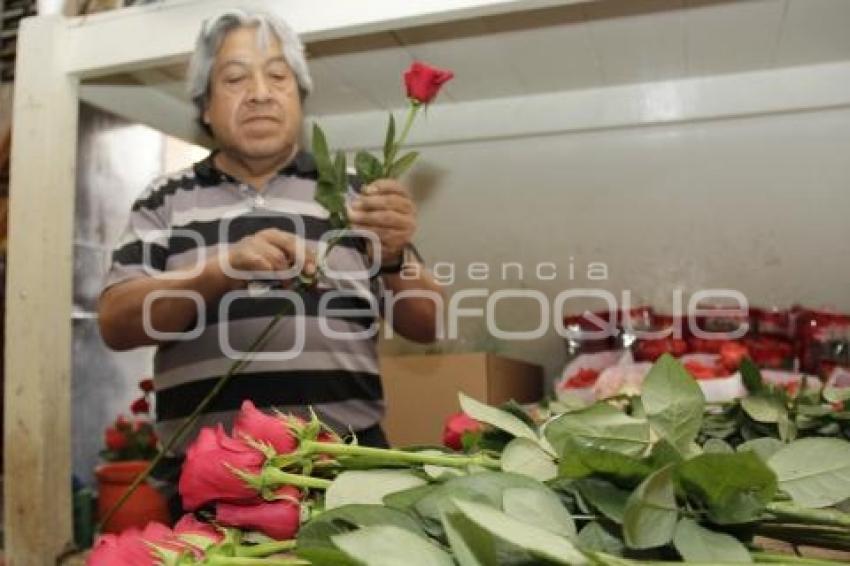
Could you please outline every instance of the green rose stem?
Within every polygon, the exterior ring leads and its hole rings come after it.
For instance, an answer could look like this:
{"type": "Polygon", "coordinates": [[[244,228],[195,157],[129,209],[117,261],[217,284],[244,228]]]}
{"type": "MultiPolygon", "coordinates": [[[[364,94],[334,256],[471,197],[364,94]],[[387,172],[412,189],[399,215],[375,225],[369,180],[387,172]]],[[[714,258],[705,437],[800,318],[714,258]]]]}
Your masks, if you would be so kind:
{"type": "MultiPolygon", "coordinates": [[[[398,463],[431,465],[447,467],[462,467],[473,465],[496,469],[500,468],[499,461],[484,454],[464,455],[442,454],[429,454],[393,449],[386,449],[347,444],[322,442],[310,440],[302,440],[297,453],[285,455],[276,461],[289,463],[301,456],[307,456],[315,454],[321,454],[337,456],[365,457],[374,460],[387,463],[398,463]]],[[[271,460],[274,465],[276,460],[271,460]]]]}
{"type": "Polygon", "coordinates": [[[240,546],[235,549],[237,557],[265,557],[277,553],[293,550],[296,546],[296,540],[284,540],[265,543],[248,546],[240,546]]]}
{"type": "Polygon", "coordinates": [[[327,489],[333,481],[305,475],[288,473],[271,466],[267,466],[263,470],[257,481],[264,486],[273,485],[277,486],[284,485],[289,485],[297,487],[313,489],[327,489]]]}
{"type": "Polygon", "coordinates": [[[807,566],[831,566],[839,564],[847,564],[844,562],[821,559],[809,558],[790,555],[782,555],[767,553],[758,551],[750,553],[756,563],[768,563],[807,566]]]}
{"type": "Polygon", "coordinates": [[[203,564],[209,566],[309,566],[313,563],[302,559],[294,558],[265,558],[243,557],[230,557],[213,555],[206,558],[203,564]]]}
{"type": "Polygon", "coordinates": [[[395,157],[400,147],[402,147],[410,131],[418,112],[424,105],[417,101],[411,99],[410,104],[406,118],[405,124],[398,139],[393,142],[390,153],[387,157],[384,166],[383,176],[388,177],[394,163],[395,157]]]}
{"type": "Polygon", "coordinates": [[[767,505],[767,511],[776,517],[781,520],[788,520],[800,523],[844,527],[850,527],[850,514],[831,509],[813,509],[800,507],[790,503],[782,502],[775,502],[767,505]]]}

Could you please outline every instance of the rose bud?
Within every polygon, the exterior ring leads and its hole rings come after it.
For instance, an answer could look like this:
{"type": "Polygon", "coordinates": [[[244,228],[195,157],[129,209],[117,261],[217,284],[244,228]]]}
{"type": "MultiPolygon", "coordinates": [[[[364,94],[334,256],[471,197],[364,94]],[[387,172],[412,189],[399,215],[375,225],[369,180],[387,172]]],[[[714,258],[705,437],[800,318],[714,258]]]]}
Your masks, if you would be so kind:
{"type": "Polygon", "coordinates": [[[143,397],[137,399],[131,404],[130,408],[133,414],[147,414],[150,410],[150,405],[148,401],[143,397]]]}
{"type": "Polygon", "coordinates": [[[228,526],[259,531],[276,540],[289,540],[296,536],[300,527],[300,490],[291,486],[284,486],[275,493],[281,498],[272,502],[263,502],[252,505],[243,505],[224,503],[216,504],[216,520],[222,524],[228,526]]]}
{"type": "Polygon", "coordinates": [[[443,444],[448,447],[454,450],[463,450],[463,436],[467,433],[475,434],[483,430],[482,424],[462,412],[460,412],[448,417],[445,423],[443,434],[443,444]]]}
{"type": "Polygon", "coordinates": [[[108,427],[105,432],[105,444],[108,450],[115,451],[119,451],[127,447],[128,441],[124,433],[113,427],[108,427]]]}
{"type": "Polygon", "coordinates": [[[144,392],[147,393],[153,392],[155,388],[153,380],[149,378],[147,378],[140,381],[139,384],[140,389],[144,392]]]}
{"type": "Polygon", "coordinates": [[[284,420],[278,417],[267,414],[257,409],[250,400],[244,400],[241,409],[234,422],[233,434],[236,439],[244,437],[271,445],[278,454],[285,454],[293,452],[298,447],[298,441],[284,420]]]}
{"type": "Polygon", "coordinates": [[[215,429],[208,427],[202,429],[196,440],[188,449],[178,485],[184,508],[191,511],[213,501],[226,501],[237,502],[255,499],[258,491],[244,479],[238,476],[237,472],[259,476],[266,457],[241,441],[228,437],[220,423],[215,429]]]}
{"type": "Polygon", "coordinates": [[[404,74],[404,80],[408,97],[417,103],[422,104],[428,104],[436,97],[442,85],[453,78],[454,74],[450,71],[438,69],[415,60],[404,74]]]}

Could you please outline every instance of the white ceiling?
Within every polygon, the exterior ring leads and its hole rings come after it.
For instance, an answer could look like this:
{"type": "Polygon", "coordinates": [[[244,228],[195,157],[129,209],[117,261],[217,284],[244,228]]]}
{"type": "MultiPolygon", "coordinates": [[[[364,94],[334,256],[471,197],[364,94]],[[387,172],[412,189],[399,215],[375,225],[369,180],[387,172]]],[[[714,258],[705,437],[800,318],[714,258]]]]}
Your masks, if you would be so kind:
{"type": "MultiPolygon", "coordinates": [[[[400,74],[414,58],[454,70],[456,77],[441,95],[437,104],[587,89],[596,87],[640,83],[850,60],[850,0],[599,0],[590,2],[484,17],[307,44],[315,86],[306,111],[315,116],[356,113],[398,108],[404,105],[400,74]]],[[[154,86],[167,97],[183,99],[181,79],[186,65],[176,65],[125,77],[106,77],[96,83],[137,82],[154,86]]]]}
{"type": "Polygon", "coordinates": [[[316,92],[309,102],[311,112],[318,115],[384,109],[402,106],[399,73],[415,58],[454,70],[457,76],[440,96],[444,102],[464,101],[719,74],[725,74],[850,59],[850,0],[610,0],[416,28],[309,45],[316,92]]]}

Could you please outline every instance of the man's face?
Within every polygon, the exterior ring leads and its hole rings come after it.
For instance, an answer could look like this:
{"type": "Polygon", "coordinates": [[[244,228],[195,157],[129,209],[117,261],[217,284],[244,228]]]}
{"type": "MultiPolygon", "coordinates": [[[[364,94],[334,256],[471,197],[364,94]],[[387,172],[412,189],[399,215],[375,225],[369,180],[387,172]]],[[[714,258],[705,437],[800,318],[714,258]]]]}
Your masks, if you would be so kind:
{"type": "Polygon", "coordinates": [[[210,79],[210,97],[202,118],[211,128],[222,149],[244,159],[259,159],[288,156],[292,152],[300,133],[302,113],[296,78],[283,56],[280,42],[272,35],[265,50],[258,45],[256,27],[241,27],[227,34],[216,56],[210,79]]]}

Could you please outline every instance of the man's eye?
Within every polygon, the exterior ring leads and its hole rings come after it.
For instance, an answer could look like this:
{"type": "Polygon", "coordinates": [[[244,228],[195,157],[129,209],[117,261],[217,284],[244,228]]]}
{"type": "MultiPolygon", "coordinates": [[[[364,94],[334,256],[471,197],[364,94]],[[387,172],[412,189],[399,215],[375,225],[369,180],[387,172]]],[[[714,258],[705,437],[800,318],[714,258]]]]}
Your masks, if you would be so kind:
{"type": "Polygon", "coordinates": [[[244,80],[244,76],[233,76],[229,77],[226,77],[224,81],[228,84],[237,84],[243,80],[244,80]]]}

